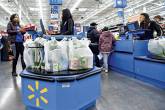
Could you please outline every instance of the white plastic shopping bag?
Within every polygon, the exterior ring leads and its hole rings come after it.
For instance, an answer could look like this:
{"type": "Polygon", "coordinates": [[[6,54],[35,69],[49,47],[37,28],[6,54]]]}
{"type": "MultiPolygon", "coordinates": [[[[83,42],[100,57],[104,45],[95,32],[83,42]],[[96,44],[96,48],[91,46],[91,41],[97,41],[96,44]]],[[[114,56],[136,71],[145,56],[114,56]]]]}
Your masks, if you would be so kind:
{"type": "Polygon", "coordinates": [[[153,39],[149,41],[148,45],[148,49],[150,53],[156,56],[160,57],[164,57],[165,59],[165,39],[163,38],[161,39],[153,39]]]}
{"type": "Polygon", "coordinates": [[[50,72],[54,72],[59,71],[68,70],[68,64],[69,66],[68,59],[67,45],[67,41],[59,41],[53,40],[55,41],[47,41],[49,42],[45,43],[44,47],[45,55],[45,70],[50,72]]]}
{"type": "Polygon", "coordinates": [[[93,68],[93,54],[89,47],[88,48],[89,44],[89,40],[85,39],[80,40],[76,39],[73,39],[69,41],[69,69],[72,70],[77,70],[86,69],[93,68]]]}
{"type": "Polygon", "coordinates": [[[27,40],[24,44],[24,60],[27,67],[27,68],[32,67],[35,65],[35,49],[33,48],[28,48],[31,47],[35,47],[36,46],[35,42],[31,40],[27,40]]]}

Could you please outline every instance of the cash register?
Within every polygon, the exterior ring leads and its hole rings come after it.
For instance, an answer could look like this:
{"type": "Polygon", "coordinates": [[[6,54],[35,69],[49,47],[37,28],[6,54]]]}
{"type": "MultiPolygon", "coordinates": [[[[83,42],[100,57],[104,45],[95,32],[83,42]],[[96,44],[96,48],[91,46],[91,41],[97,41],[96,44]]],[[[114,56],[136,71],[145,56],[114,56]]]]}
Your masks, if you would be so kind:
{"type": "Polygon", "coordinates": [[[149,39],[153,36],[150,30],[148,29],[141,29],[139,24],[138,21],[133,22],[129,23],[128,22],[127,27],[128,31],[129,39],[144,40],[148,40],[149,39]]]}

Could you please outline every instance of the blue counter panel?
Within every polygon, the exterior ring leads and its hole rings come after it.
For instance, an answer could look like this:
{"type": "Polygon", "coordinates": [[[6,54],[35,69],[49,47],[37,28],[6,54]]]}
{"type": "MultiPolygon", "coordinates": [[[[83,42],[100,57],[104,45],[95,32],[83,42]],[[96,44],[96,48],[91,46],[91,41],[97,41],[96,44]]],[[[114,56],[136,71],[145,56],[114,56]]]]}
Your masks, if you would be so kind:
{"type": "Polygon", "coordinates": [[[100,74],[101,70],[99,68],[95,68],[85,73],[75,75],[61,76],[47,76],[35,74],[25,71],[21,74],[22,80],[22,95],[23,101],[26,107],[26,110],[85,110],[91,106],[95,106],[96,102],[96,100],[100,97],[101,93],[101,85],[100,87],[101,78],[100,74]],[[55,79],[53,80],[50,79],[55,79]]]}
{"type": "Polygon", "coordinates": [[[115,47],[115,51],[125,52],[132,53],[133,53],[133,41],[131,40],[126,40],[124,41],[116,41],[115,45],[114,49],[115,47]]]}
{"type": "Polygon", "coordinates": [[[143,79],[147,79],[154,83],[154,79],[156,84],[156,80],[158,82],[162,82],[160,83],[164,84],[164,88],[165,86],[165,64],[161,63],[154,62],[150,61],[141,60],[135,59],[135,73],[137,74],[137,78],[143,77],[143,79]]]}
{"type": "Polygon", "coordinates": [[[100,75],[96,75],[92,77],[90,78],[92,79],[86,79],[85,83],[83,80],[78,81],[78,85],[82,85],[80,86],[78,86],[78,92],[77,99],[78,97],[77,103],[81,103],[82,107],[81,105],[81,110],[85,110],[84,107],[90,103],[93,102],[101,96],[101,85],[100,83],[101,79],[100,75]],[[89,90],[96,91],[94,92],[89,92],[89,90]],[[83,90],[81,89],[84,88],[83,90]]]}
{"type": "Polygon", "coordinates": [[[123,40],[121,41],[117,41],[114,49],[115,49],[113,54],[109,57],[109,61],[108,62],[110,69],[111,69],[118,72],[138,79],[149,83],[161,88],[165,88],[165,65],[164,61],[160,60],[159,61],[155,59],[148,58],[147,56],[151,55],[150,54],[148,50],[148,41],[146,40],[123,40]]]}
{"type": "Polygon", "coordinates": [[[135,40],[134,43],[134,56],[145,56],[149,55],[148,46],[148,40],[135,40]]]}
{"type": "Polygon", "coordinates": [[[132,54],[118,52],[114,52],[109,59],[109,65],[113,67],[120,68],[122,70],[129,71],[130,72],[134,72],[134,58],[132,54]]]}

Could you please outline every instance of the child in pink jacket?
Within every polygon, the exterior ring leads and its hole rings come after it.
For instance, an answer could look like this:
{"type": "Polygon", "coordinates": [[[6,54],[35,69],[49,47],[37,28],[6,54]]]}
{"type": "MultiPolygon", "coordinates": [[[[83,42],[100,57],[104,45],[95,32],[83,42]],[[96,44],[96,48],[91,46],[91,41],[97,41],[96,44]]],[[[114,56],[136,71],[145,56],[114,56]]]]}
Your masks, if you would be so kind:
{"type": "Polygon", "coordinates": [[[108,32],[108,27],[104,27],[102,31],[103,31],[100,37],[99,42],[99,49],[103,56],[104,66],[105,71],[107,74],[108,70],[108,57],[112,50],[113,42],[114,44],[115,40],[113,35],[109,30],[108,32]]]}

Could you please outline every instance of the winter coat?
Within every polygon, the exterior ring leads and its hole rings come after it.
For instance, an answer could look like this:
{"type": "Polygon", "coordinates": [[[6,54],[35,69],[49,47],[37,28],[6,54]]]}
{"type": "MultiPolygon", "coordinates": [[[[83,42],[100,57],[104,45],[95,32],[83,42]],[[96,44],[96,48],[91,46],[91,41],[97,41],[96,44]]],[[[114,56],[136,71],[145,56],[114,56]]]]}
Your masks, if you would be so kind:
{"type": "Polygon", "coordinates": [[[61,25],[61,34],[64,35],[74,35],[74,21],[71,19],[70,19],[66,21],[61,25]]]}
{"type": "MultiPolygon", "coordinates": [[[[7,26],[8,39],[11,43],[15,43],[16,39],[16,36],[18,32],[17,31],[17,26],[15,25],[11,22],[9,22],[7,26]]],[[[22,34],[22,35],[26,33],[25,32],[23,33],[22,34]]],[[[21,27],[20,24],[19,26],[21,27]]]]}
{"type": "Polygon", "coordinates": [[[15,43],[16,36],[17,34],[17,30],[15,24],[14,26],[12,22],[9,22],[7,26],[7,32],[9,36],[8,35],[8,39],[11,43],[15,43]]]}
{"type": "Polygon", "coordinates": [[[87,32],[87,37],[91,42],[92,43],[97,43],[98,45],[99,41],[100,34],[96,29],[96,28],[91,26],[91,28],[90,26],[87,32]]]}
{"type": "Polygon", "coordinates": [[[161,27],[154,21],[150,21],[148,25],[147,26],[143,23],[144,22],[140,23],[140,27],[143,29],[148,29],[151,31],[149,32],[144,33],[146,34],[142,40],[144,40],[153,39],[154,37],[154,31],[156,31],[158,36],[161,36],[162,34],[161,27]]]}
{"type": "Polygon", "coordinates": [[[108,53],[112,51],[112,48],[113,44],[115,41],[113,34],[109,31],[104,31],[101,35],[99,41],[99,49],[101,53],[108,53]]]}
{"type": "Polygon", "coordinates": [[[93,53],[93,54],[97,54],[95,55],[99,54],[99,39],[100,35],[98,31],[97,31],[95,27],[90,27],[87,32],[87,37],[91,42],[89,46],[91,50],[93,53]]]}

